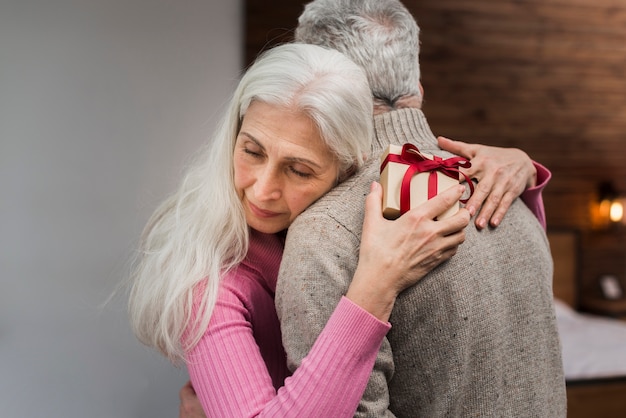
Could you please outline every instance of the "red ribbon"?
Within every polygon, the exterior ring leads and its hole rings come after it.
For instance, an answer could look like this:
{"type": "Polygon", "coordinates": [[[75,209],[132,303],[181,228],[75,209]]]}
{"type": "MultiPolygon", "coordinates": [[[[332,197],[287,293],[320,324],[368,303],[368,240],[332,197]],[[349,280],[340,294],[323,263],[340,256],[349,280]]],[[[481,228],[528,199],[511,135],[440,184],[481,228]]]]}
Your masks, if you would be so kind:
{"type": "MultiPolygon", "coordinates": [[[[438,184],[436,172],[440,172],[445,175],[452,178],[459,179],[459,174],[463,175],[470,188],[470,197],[474,191],[474,186],[470,178],[459,170],[459,167],[466,168],[471,167],[471,163],[466,159],[462,157],[453,157],[446,159],[434,155],[432,160],[424,156],[415,145],[407,143],[403,145],[401,154],[393,154],[389,153],[381,165],[380,171],[382,172],[388,162],[405,164],[409,166],[404,175],[402,181],[400,193],[400,215],[406,213],[410,208],[410,184],[413,176],[422,172],[430,172],[428,182],[428,199],[430,199],[438,194],[438,184]]],[[[459,200],[464,204],[469,198],[459,200]]]]}

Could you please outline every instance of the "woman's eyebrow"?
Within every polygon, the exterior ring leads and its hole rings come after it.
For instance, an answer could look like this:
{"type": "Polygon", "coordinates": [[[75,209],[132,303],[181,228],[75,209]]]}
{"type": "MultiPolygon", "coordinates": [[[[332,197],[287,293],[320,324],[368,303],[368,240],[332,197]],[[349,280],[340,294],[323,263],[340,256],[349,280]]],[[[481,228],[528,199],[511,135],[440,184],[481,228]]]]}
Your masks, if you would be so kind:
{"type": "Polygon", "coordinates": [[[311,160],[305,158],[295,157],[287,157],[286,160],[290,162],[300,163],[308,165],[311,165],[318,169],[322,168],[319,164],[311,160]]]}
{"type": "Polygon", "coordinates": [[[239,134],[240,135],[246,136],[247,138],[253,142],[262,149],[265,150],[265,148],[262,143],[258,140],[252,135],[244,131],[240,131],[239,134]]]}

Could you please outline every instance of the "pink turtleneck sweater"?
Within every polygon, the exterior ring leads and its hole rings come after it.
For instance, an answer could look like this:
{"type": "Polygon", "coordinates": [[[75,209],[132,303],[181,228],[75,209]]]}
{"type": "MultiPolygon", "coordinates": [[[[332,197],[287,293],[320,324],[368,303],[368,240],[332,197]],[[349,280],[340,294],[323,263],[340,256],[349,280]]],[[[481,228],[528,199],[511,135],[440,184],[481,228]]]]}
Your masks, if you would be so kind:
{"type": "Polygon", "coordinates": [[[208,417],[238,417],[277,416],[318,417],[322,416],[353,417],[368,380],[381,344],[390,327],[389,323],[383,323],[344,297],[340,302],[309,354],[295,373],[290,377],[281,338],[280,326],[274,304],[274,293],[284,242],[280,235],[269,235],[251,231],[248,256],[237,268],[224,277],[219,296],[208,328],[197,346],[188,353],[186,363],[193,386],[208,417]]]}
{"type": "MultiPolygon", "coordinates": [[[[383,323],[347,299],[343,297],[311,350],[295,373],[290,376],[282,343],[280,327],[274,303],[275,288],[284,245],[284,237],[279,234],[267,234],[251,231],[249,251],[246,258],[238,267],[223,278],[219,296],[208,327],[199,343],[188,353],[186,363],[193,386],[208,417],[229,418],[268,416],[282,417],[295,416],[299,418],[328,416],[339,417],[353,417],[366,386],[382,341],[390,327],[390,323],[383,323]]],[[[536,163],[538,185],[525,191],[521,197],[545,228],[545,215],[541,193],[552,175],[546,168],[536,163]]]]}

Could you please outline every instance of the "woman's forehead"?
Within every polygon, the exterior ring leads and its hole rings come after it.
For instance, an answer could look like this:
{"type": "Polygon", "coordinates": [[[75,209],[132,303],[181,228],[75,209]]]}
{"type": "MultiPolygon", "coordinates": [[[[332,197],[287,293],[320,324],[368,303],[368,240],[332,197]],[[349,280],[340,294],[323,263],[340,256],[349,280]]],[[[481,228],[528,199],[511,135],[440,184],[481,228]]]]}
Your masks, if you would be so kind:
{"type": "Polygon", "coordinates": [[[248,137],[261,146],[270,150],[299,153],[317,159],[318,165],[323,163],[320,159],[326,160],[335,156],[323,140],[316,124],[304,111],[291,109],[285,106],[275,105],[257,101],[252,103],[244,116],[240,130],[239,135],[248,137]]]}

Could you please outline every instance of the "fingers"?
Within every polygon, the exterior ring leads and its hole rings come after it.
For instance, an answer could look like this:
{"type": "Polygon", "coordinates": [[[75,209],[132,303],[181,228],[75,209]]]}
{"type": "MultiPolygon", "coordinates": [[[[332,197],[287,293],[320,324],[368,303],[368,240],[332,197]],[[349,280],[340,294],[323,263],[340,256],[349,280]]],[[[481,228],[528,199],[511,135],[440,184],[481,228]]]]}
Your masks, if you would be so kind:
{"type": "Polygon", "coordinates": [[[462,185],[454,186],[440,193],[436,196],[408,212],[419,212],[424,218],[433,219],[444,213],[448,209],[460,199],[465,190],[465,186],[462,185]]]}
{"type": "Polygon", "coordinates": [[[471,218],[469,212],[465,208],[461,208],[457,213],[452,216],[442,220],[438,221],[438,224],[441,228],[443,235],[454,238],[451,243],[451,245],[457,245],[461,244],[464,240],[464,232],[465,228],[469,223],[471,218]],[[461,234],[462,236],[455,237],[454,234],[461,234]]]}
{"type": "Polygon", "coordinates": [[[492,179],[490,178],[482,182],[478,182],[474,189],[474,192],[465,205],[471,216],[475,215],[480,207],[490,194],[493,184],[492,179]]]}
{"type": "Polygon", "coordinates": [[[504,191],[501,183],[494,183],[493,177],[489,177],[478,183],[472,196],[465,205],[471,215],[475,215],[480,207],[480,211],[475,220],[475,224],[478,229],[482,229],[486,228],[488,224],[495,227],[499,224],[504,216],[513,200],[509,193],[504,191]]]}
{"type": "Polygon", "coordinates": [[[372,182],[370,188],[370,192],[366,198],[365,204],[365,208],[364,221],[363,229],[367,230],[370,224],[374,222],[380,221],[382,217],[382,203],[383,195],[382,186],[377,182],[372,182]]]}
{"type": "Polygon", "coordinates": [[[493,147],[477,144],[469,144],[440,137],[438,141],[441,148],[465,157],[471,160],[472,166],[462,171],[471,178],[477,179],[478,183],[473,194],[466,204],[466,208],[472,216],[476,215],[475,224],[478,229],[482,229],[488,226],[497,227],[501,222],[514,200],[529,186],[533,186],[536,182],[536,170],[532,161],[526,153],[518,149],[493,147]]]}
{"type": "Polygon", "coordinates": [[[370,192],[366,198],[365,207],[365,212],[367,217],[367,213],[373,214],[376,213],[381,213],[382,202],[383,192],[382,187],[379,183],[374,181],[370,187],[370,192]]]}
{"type": "MultiPolygon", "coordinates": [[[[422,217],[429,219],[434,219],[442,214],[460,199],[465,190],[465,186],[460,185],[449,188],[416,208],[411,209],[411,211],[418,211],[422,217]]],[[[382,187],[378,182],[372,182],[370,188],[370,192],[366,198],[365,207],[365,214],[364,225],[382,218],[382,212],[381,212],[383,192],[382,187]]]]}
{"type": "Polygon", "coordinates": [[[458,141],[453,140],[442,136],[437,137],[439,147],[444,150],[465,158],[470,159],[474,158],[477,152],[477,148],[475,144],[469,144],[464,142],[458,141]]]}
{"type": "Polygon", "coordinates": [[[406,273],[408,281],[405,283],[405,287],[418,281],[437,266],[453,257],[456,253],[459,247],[465,240],[465,227],[469,222],[469,214],[465,209],[461,209],[457,214],[442,221],[430,221],[431,225],[440,232],[428,236],[429,238],[422,245],[419,251],[414,255],[411,269],[406,273]],[[443,230],[452,228],[452,232],[448,233],[443,230]]]}
{"type": "Polygon", "coordinates": [[[516,197],[514,193],[507,192],[500,198],[498,194],[492,193],[488,198],[480,212],[475,222],[477,227],[480,229],[485,228],[488,224],[493,227],[498,227],[516,197]]]}
{"type": "Polygon", "coordinates": [[[189,381],[180,389],[179,393],[179,397],[181,401],[182,402],[190,396],[195,396],[195,391],[192,386],[191,381],[189,381]]]}

